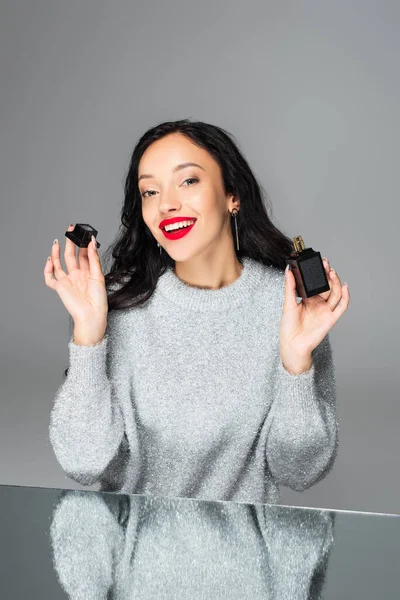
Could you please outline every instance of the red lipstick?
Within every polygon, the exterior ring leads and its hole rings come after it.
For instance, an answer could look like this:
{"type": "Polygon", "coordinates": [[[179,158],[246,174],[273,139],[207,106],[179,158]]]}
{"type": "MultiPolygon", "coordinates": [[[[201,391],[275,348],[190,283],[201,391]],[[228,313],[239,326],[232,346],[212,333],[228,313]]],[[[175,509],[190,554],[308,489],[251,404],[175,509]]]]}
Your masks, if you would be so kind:
{"type": "Polygon", "coordinates": [[[189,233],[193,227],[196,221],[196,219],[189,217],[173,217],[175,218],[166,219],[160,222],[159,227],[163,233],[166,238],[170,240],[175,240],[179,239],[183,237],[189,233]],[[173,231],[168,232],[163,228],[168,225],[182,221],[194,221],[194,223],[187,227],[173,231]]]}

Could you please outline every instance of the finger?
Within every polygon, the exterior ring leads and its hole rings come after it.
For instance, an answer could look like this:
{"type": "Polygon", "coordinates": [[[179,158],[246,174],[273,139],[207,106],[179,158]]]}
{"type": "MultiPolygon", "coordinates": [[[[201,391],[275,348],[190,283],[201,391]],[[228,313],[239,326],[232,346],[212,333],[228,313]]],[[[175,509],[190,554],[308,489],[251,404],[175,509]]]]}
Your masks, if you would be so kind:
{"type": "Polygon", "coordinates": [[[90,268],[88,256],[88,248],[79,248],[78,255],[79,264],[79,268],[83,271],[89,272],[90,268]]]}
{"type": "Polygon", "coordinates": [[[55,278],[59,280],[67,276],[62,267],[60,260],[60,248],[57,238],[53,243],[51,252],[51,256],[53,265],[55,278]]]}
{"type": "Polygon", "coordinates": [[[45,284],[52,289],[56,289],[57,284],[57,280],[53,278],[53,264],[51,256],[47,259],[44,270],[44,274],[45,284]]]}
{"type": "Polygon", "coordinates": [[[88,251],[89,264],[90,272],[90,276],[98,280],[103,280],[104,276],[102,269],[101,263],[97,248],[95,250],[93,243],[95,240],[94,236],[92,236],[92,240],[89,244],[87,249],[88,251]]]}
{"type": "Polygon", "coordinates": [[[337,321],[347,309],[350,301],[350,295],[348,287],[345,283],[342,287],[342,293],[341,298],[339,302],[333,311],[333,316],[334,314],[337,321]]]}
{"type": "MultiPolygon", "coordinates": [[[[68,272],[69,274],[72,270],[79,269],[78,264],[76,256],[76,246],[73,241],[66,237],[66,242],[64,254],[64,257],[68,272]]],[[[71,232],[75,225],[70,225],[67,230],[71,232]]]]}
{"type": "Polygon", "coordinates": [[[295,277],[293,273],[289,267],[287,273],[285,270],[284,278],[285,276],[284,287],[284,293],[283,312],[298,308],[298,304],[296,298],[297,293],[296,290],[296,282],[295,277]]]}
{"type": "Polygon", "coordinates": [[[324,269],[327,276],[328,282],[331,287],[331,282],[329,277],[330,265],[328,259],[324,257],[323,260],[324,269]]]}
{"type": "Polygon", "coordinates": [[[342,296],[342,288],[340,279],[338,275],[332,267],[329,272],[329,276],[332,283],[331,292],[327,300],[327,303],[330,307],[333,312],[337,305],[340,301],[342,296]]]}

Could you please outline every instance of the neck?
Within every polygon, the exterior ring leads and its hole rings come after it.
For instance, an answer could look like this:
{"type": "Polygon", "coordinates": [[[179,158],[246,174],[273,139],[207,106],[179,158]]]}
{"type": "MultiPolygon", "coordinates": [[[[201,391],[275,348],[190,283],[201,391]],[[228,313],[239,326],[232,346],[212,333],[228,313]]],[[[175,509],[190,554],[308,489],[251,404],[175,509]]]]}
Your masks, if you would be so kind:
{"type": "Polygon", "coordinates": [[[180,279],[170,267],[159,277],[154,295],[156,300],[161,298],[169,303],[175,304],[182,312],[191,311],[206,313],[225,313],[233,310],[238,306],[254,299],[254,295],[258,292],[265,277],[269,272],[263,264],[244,255],[241,259],[243,268],[236,280],[219,288],[207,286],[201,287],[193,286],[180,279]]]}
{"type": "Polygon", "coordinates": [[[175,260],[175,265],[173,271],[177,277],[190,286],[202,289],[219,289],[229,285],[238,279],[243,269],[243,265],[238,259],[234,251],[228,257],[221,254],[215,255],[211,258],[206,260],[200,257],[193,258],[188,261],[179,262],[175,260]]]}

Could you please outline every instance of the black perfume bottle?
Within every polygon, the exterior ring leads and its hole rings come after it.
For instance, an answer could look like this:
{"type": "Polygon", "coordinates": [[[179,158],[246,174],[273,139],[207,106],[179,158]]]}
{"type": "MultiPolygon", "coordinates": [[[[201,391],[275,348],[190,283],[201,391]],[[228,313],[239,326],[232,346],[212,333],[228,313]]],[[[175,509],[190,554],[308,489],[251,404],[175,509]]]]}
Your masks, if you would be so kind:
{"type": "Polygon", "coordinates": [[[329,284],[320,252],[314,250],[310,247],[306,249],[301,235],[293,238],[294,250],[286,260],[286,263],[290,265],[289,269],[293,272],[296,282],[296,287],[297,295],[302,298],[308,298],[330,290],[329,284]]]}
{"type": "MultiPolygon", "coordinates": [[[[96,238],[98,231],[88,224],[81,223],[77,223],[72,231],[66,231],[64,235],[71,240],[80,248],[87,248],[91,240],[92,234],[96,238]]],[[[97,248],[100,248],[100,243],[96,240],[97,248]]]]}

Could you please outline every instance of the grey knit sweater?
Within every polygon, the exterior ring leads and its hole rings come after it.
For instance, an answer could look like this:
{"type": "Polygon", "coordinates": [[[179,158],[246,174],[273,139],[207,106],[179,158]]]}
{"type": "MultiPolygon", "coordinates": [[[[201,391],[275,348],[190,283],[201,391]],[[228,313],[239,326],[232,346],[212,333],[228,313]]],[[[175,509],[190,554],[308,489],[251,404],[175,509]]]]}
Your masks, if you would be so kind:
{"type": "Polygon", "coordinates": [[[50,439],[58,462],[69,477],[83,485],[100,484],[99,491],[107,491],[247,502],[280,503],[279,485],[284,485],[298,491],[305,490],[324,477],[333,465],[338,446],[338,431],[334,367],[328,334],[313,352],[313,363],[308,371],[294,376],[284,368],[279,355],[279,330],[284,298],[284,272],[244,256],[242,273],[235,282],[218,290],[196,288],[181,281],[170,268],[159,278],[155,292],[145,306],[109,313],[105,337],[98,345],[80,347],[69,340],[69,372],[56,393],[50,419],[50,439]]]}

